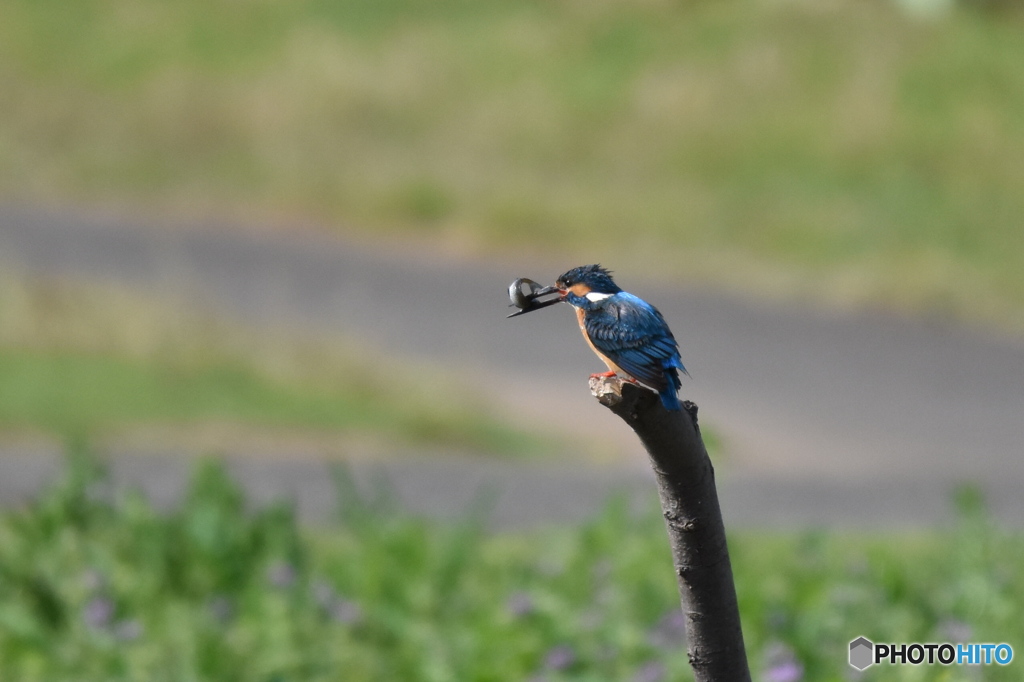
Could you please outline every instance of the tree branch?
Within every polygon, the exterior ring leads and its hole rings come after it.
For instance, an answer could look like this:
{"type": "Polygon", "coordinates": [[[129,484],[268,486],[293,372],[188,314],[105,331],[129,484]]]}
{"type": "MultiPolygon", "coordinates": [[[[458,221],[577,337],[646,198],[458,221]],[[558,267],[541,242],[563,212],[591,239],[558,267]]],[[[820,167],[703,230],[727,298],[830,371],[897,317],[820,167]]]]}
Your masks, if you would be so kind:
{"type": "Polygon", "coordinates": [[[697,405],[686,400],[680,412],[666,411],[656,394],[617,377],[593,377],[590,381],[591,391],[600,402],[621,418],[636,432],[649,455],[657,480],[659,495],[669,537],[687,629],[688,655],[697,682],[749,682],[750,678],[741,629],[736,594],[712,467],[697,425],[697,405]]]}

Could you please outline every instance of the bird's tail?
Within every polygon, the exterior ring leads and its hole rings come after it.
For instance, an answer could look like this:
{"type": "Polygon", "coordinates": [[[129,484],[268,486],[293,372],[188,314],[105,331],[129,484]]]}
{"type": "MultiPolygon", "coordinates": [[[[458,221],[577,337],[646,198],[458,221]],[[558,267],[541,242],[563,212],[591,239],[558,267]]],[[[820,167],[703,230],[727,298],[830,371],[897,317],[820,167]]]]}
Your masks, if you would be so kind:
{"type": "Polygon", "coordinates": [[[681,386],[681,381],[679,377],[679,370],[686,371],[678,357],[673,357],[664,361],[663,366],[666,379],[666,386],[658,393],[666,410],[677,411],[681,409],[681,405],[677,393],[681,386]]]}
{"type": "Polygon", "coordinates": [[[662,403],[667,410],[674,411],[679,411],[681,407],[676,390],[671,384],[659,393],[662,403]]]}

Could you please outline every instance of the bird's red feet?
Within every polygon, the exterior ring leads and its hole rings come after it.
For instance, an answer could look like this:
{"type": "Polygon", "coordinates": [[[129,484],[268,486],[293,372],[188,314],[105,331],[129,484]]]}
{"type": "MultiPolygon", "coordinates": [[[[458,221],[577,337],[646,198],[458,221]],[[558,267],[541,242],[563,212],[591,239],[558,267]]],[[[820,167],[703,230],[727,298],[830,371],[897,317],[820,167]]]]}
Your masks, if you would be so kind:
{"type": "MultiPolygon", "coordinates": [[[[617,372],[613,371],[607,371],[602,373],[594,373],[589,376],[592,378],[609,378],[613,377],[618,376],[617,372]]],[[[623,376],[622,379],[627,382],[635,384],[640,383],[635,379],[628,376],[623,376]]]]}

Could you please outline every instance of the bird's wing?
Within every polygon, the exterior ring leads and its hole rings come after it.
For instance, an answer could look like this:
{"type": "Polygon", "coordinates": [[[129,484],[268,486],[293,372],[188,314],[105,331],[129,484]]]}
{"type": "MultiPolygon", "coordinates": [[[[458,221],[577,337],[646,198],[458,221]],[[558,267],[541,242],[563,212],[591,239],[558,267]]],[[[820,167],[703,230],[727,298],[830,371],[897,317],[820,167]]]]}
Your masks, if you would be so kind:
{"type": "Polygon", "coordinates": [[[584,323],[587,333],[595,347],[638,381],[660,391],[667,387],[666,369],[673,367],[678,360],[678,346],[659,311],[639,298],[623,292],[609,299],[606,305],[587,314],[584,323]]]}

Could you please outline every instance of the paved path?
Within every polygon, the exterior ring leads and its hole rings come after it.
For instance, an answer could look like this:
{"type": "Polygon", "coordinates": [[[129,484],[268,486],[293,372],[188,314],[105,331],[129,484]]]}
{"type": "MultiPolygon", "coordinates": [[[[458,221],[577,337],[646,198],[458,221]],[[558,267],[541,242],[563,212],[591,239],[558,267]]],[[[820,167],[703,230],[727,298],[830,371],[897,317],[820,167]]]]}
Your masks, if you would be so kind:
{"type": "MultiPolygon", "coordinates": [[[[935,510],[925,504],[958,480],[971,479],[990,487],[1002,501],[1008,517],[1024,519],[1016,494],[1024,479],[1024,346],[977,332],[874,315],[833,315],[794,307],[747,303],[712,293],[686,291],[641,280],[640,273],[618,272],[619,282],[659,306],[673,327],[694,380],[684,385],[683,395],[701,405],[701,417],[723,434],[729,458],[719,467],[724,484],[765,491],[763,519],[782,507],[809,521],[832,519],[831,509],[847,509],[842,518],[876,518],[880,509],[895,519],[931,518],[935,510]]],[[[645,465],[624,426],[612,425],[586,389],[586,375],[601,368],[582,342],[569,311],[556,308],[505,321],[505,286],[518,275],[548,280],[575,263],[527,265],[520,259],[486,266],[402,249],[385,251],[302,230],[253,232],[215,226],[159,230],[129,221],[8,207],[0,209],[0,260],[40,275],[85,276],[127,283],[140,289],[189,295],[250,322],[293,324],[316,330],[339,331],[393,353],[457,370],[463,378],[504,399],[519,417],[552,420],[578,429],[582,438],[607,433],[613,448],[623,452],[621,468],[639,474],[645,465]]]]}
{"type": "MultiPolygon", "coordinates": [[[[373,498],[382,483],[406,511],[442,519],[461,518],[465,513],[483,510],[491,528],[521,528],[553,523],[584,521],[599,512],[612,496],[624,497],[635,512],[657,513],[658,504],[652,475],[644,469],[607,466],[581,467],[561,462],[529,465],[478,458],[461,458],[439,453],[412,453],[389,461],[349,461],[344,466],[366,496],[373,498]]],[[[789,479],[732,473],[719,479],[719,494],[727,528],[762,528],[821,527],[891,529],[931,527],[954,519],[950,502],[952,488],[930,480],[877,480],[866,486],[863,481],[789,479]]],[[[257,506],[281,499],[294,501],[301,520],[313,523],[329,522],[336,510],[336,491],[330,463],[285,452],[282,458],[240,454],[226,457],[232,476],[245,488],[249,500],[257,506]]],[[[112,452],[108,459],[117,490],[141,490],[160,508],[169,508],[180,502],[193,466],[190,454],[149,452],[112,452]]],[[[61,472],[61,455],[58,450],[38,447],[0,449],[0,502],[9,507],[31,499],[61,472]]],[[[989,485],[987,500],[998,519],[1017,526],[1024,524],[1024,503],[1017,482],[989,485]]]]}

